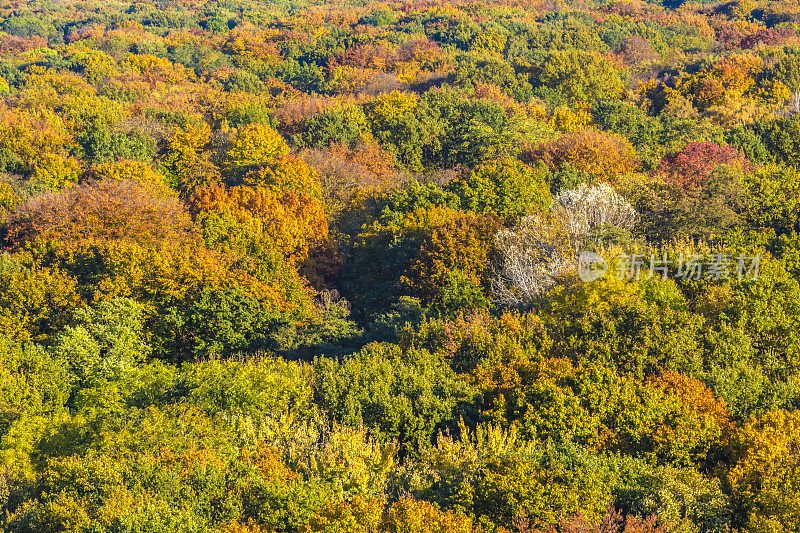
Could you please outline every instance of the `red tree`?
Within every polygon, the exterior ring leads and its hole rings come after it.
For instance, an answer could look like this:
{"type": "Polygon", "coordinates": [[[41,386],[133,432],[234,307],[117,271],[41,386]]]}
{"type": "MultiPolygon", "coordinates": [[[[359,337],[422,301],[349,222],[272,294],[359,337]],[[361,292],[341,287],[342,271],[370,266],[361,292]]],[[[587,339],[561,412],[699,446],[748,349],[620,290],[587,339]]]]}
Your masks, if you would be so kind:
{"type": "Polygon", "coordinates": [[[677,153],[663,158],[658,167],[658,171],[667,181],[678,184],[686,190],[695,190],[703,187],[704,183],[718,165],[740,165],[745,171],[750,170],[752,166],[747,158],[733,147],[726,145],[721,146],[711,142],[691,142],[684,149],[677,153]]]}
{"type": "Polygon", "coordinates": [[[780,44],[792,38],[796,38],[797,34],[792,30],[788,28],[763,28],[752,34],[745,36],[741,41],[740,48],[745,49],[750,49],[755,48],[760,42],[768,46],[772,46],[780,44]]]}

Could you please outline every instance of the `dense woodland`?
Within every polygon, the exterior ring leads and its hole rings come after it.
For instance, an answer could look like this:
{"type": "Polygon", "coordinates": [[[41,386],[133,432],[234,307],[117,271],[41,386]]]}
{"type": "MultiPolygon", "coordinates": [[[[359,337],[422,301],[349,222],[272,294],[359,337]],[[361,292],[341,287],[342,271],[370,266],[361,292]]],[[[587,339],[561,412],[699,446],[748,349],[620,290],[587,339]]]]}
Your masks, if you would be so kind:
{"type": "Polygon", "coordinates": [[[800,2],[745,0],[710,3],[533,0],[364,2],[152,1],[38,0],[0,3],[0,530],[13,532],[648,533],[775,533],[800,530],[800,2]],[[577,277],[577,253],[593,249],[611,263],[606,277],[585,284],[577,277]],[[686,275],[685,259],[723,262],[727,270],[686,275]],[[632,253],[640,258],[642,275],[614,275],[632,253]],[[744,276],[734,268],[744,255],[759,264],[744,276]]]}

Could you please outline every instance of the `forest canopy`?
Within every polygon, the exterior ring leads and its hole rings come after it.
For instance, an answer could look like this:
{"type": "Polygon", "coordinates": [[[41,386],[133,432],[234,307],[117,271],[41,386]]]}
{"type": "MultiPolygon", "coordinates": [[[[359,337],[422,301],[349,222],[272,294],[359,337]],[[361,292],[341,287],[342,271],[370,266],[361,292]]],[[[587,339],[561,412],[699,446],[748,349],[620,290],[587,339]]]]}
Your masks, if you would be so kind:
{"type": "Polygon", "coordinates": [[[16,2],[0,4],[0,530],[9,532],[444,533],[790,533],[800,531],[800,8],[791,0],[676,1],[418,0],[399,2],[73,0],[68,2],[16,2]]]}

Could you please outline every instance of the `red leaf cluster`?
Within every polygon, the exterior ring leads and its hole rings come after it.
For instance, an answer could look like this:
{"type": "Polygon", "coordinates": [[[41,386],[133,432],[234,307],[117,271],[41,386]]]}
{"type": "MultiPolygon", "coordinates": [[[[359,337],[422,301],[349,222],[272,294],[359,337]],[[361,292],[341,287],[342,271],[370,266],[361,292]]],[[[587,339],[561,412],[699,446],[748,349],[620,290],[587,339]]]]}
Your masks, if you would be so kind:
{"type": "Polygon", "coordinates": [[[713,170],[720,165],[739,165],[746,171],[752,170],[752,165],[748,159],[734,148],[727,145],[722,146],[711,142],[691,142],[684,149],[677,153],[663,158],[659,165],[657,172],[663,176],[665,180],[679,185],[687,191],[701,189],[713,170]]]}
{"type": "Polygon", "coordinates": [[[768,46],[772,46],[781,44],[790,39],[797,38],[797,34],[789,28],[763,28],[753,34],[748,35],[743,38],[740,43],[740,48],[745,49],[752,49],[761,44],[768,46]]]}

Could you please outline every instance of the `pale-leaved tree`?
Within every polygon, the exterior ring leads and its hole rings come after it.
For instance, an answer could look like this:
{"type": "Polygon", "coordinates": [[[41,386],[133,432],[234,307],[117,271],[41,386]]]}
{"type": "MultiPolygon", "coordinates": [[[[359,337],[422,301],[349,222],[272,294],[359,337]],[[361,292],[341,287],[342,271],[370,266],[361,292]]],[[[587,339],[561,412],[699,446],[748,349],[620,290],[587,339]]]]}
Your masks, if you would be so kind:
{"type": "Polygon", "coordinates": [[[498,304],[508,306],[527,306],[539,298],[562,279],[575,269],[579,255],[588,245],[599,245],[603,232],[610,230],[631,230],[638,215],[631,205],[607,183],[591,186],[582,183],[578,188],[561,191],[555,197],[549,213],[545,215],[532,215],[525,217],[514,228],[502,230],[496,235],[495,240],[502,259],[502,266],[497,273],[492,286],[495,300],[498,304]]]}

